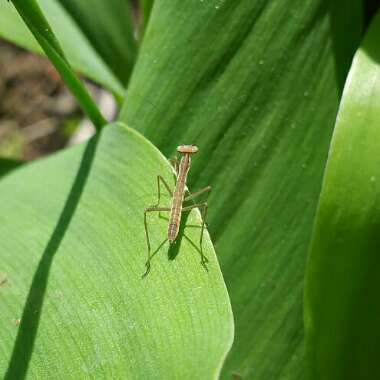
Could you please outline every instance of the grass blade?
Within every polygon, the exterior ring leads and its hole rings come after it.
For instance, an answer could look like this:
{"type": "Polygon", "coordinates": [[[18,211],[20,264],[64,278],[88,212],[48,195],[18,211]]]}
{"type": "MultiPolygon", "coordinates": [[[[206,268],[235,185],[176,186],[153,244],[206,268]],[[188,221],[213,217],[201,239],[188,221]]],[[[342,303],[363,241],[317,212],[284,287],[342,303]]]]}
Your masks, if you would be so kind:
{"type": "MultiPolygon", "coordinates": [[[[39,0],[39,4],[50,25],[54,25],[54,32],[57,37],[68,60],[73,68],[80,73],[101,85],[113,93],[119,99],[123,98],[126,89],[120,83],[100,56],[94,49],[84,35],[79,25],[77,25],[65,9],[59,4],[58,0],[39,0]]],[[[13,6],[7,0],[0,3],[0,36],[5,39],[21,47],[40,54],[44,52],[13,6]]]]}
{"type": "Polygon", "coordinates": [[[30,30],[33,34],[50,60],[57,70],[68,87],[76,98],[82,109],[93,123],[95,127],[99,130],[106,122],[87,90],[73,71],[64,54],[61,48],[39,6],[35,0],[12,0],[12,2],[30,30]]]}

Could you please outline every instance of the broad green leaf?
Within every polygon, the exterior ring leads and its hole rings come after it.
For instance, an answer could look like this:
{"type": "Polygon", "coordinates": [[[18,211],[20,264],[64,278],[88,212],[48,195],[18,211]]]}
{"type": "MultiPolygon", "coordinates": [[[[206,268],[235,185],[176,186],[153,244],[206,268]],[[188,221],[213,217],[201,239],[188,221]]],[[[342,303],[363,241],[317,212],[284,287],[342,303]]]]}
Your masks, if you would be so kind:
{"type": "MultiPolygon", "coordinates": [[[[60,43],[64,52],[70,63],[74,68],[88,77],[99,83],[116,94],[119,98],[123,96],[124,92],[123,87],[90,44],[79,28],[60,4],[55,0],[39,0],[40,5],[60,43]]],[[[0,36],[25,48],[38,53],[42,53],[42,50],[10,2],[6,1],[0,1],[0,36]]],[[[30,2],[25,0],[20,3],[28,4],[30,2]]]]}
{"type": "Polygon", "coordinates": [[[101,56],[122,84],[127,84],[134,62],[136,54],[136,42],[134,36],[134,30],[129,0],[60,0],[60,2],[70,13],[87,37],[96,50],[101,56]]]}
{"type": "Polygon", "coordinates": [[[230,380],[232,376],[258,380],[299,379],[304,377],[303,316],[302,306],[303,278],[308,246],[324,167],[342,86],[361,33],[361,11],[359,2],[346,1],[334,2],[318,0],[271,1],[245,0],[204,1],[156,0],[131,81],[127,99],[120,118],[152,140],[169,157],[179,143],[195,143],[200,147],[190,174],[190,189],[195,190],[209,184],[214,188],[209,200],[209,228],[232,301],[236,325],[235,343],[224,368],[223,378],[230,380]]]}
{"type": "MultiPolygon", "coordinates": [[[[184,233],[175,244],[175,258],[165,242],[167,220],[154,215],[148,218],[152,245],[158,251],[153,260],[151,273],[142,280],[147,253],[143,219],[143,209],[157,200],[156,174],[162,174],[173,186],[173,175],[168,163],[156,149],[137,133],[121,125],[111,125],[87,143],[70,149],[23,167],[6,177],[0,184],[0,212],[1,269],[0,290],[0,373],[6,379],[158,379],[215,379],[231,343],[233,331],[232,313],[227,293],[209,237],[205,233],[204,250],[209,259],[209,273],[201,266],[199,252],[200,215],[198,211],[192,211],[186,222],[184,233]]],[[[162,202],[169,202],[166,195],[162,202]]]]}
{"type": "Polygon", "coordinates": [[[380,378],[379,358],[380,354],[380,304],[378,295],[380,290],[380,161],[379,151],[380,141],[380,49],[379,43],[380,29],[380,13],[379,13],[356,55],[347,81],[337,120],[328,160],[312,242],[306,280],[305,301],[305,320],[310,368],[310,379],[337,380],[372,380],[380,378]]]}
{"type": "Polygon", "coordinates": [[[61,76],[63,80],[76,98],[82,109],[92,122],[97,129],[100,129],[106,122],[87,90],[75,74],[65,56],[55,36],[41,10],[36,0],[12,0],[12,2],[28,27],[35,37],[46,54],[61,76]]]}

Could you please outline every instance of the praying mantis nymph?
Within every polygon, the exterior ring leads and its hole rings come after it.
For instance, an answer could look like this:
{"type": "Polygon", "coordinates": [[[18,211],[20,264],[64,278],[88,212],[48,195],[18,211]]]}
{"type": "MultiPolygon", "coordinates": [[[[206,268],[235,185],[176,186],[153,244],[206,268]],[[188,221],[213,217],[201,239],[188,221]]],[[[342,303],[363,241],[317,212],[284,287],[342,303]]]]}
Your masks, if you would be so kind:
{"type": "Polygon", "coordinates": [[[146,263],[146,271],[143,276],[144,277],[149,273],[151,257],[150,252],[151,249],[147,224],[147,213],[154,212],[169,211],[170,213],[167,234],[167,239],[171,245],[174,243],[178,235],[182,212],[189,211],[195,208],[199,208],[202,212],[202,222],[200,238],[201,263],[207,271],[206,264],[208,261],[202,250],[203,235],[208,206],[207,202],[197,203],[189,206],[183,207],[183,202],[191,200],[200,195],[211,191],[211,187],[209,186],[192,194],[185,196],[187,176],[191,165],[191,156],[199,151],[196,145],[179,145],[176,150],[182,155],[180,163],[175,162],[176,176],[177,179],[174,191],[172,192],[169,186],[162,176],[158,175],[157,177],[158,195],[158,201],[156,205],[149,207],[144,210],[144,223],[148,249],[148,259],[146,263]],[[171,207],[159,207],[161,194],[160,184],[163,183],[172,199],[171,203],[171,207]]]}

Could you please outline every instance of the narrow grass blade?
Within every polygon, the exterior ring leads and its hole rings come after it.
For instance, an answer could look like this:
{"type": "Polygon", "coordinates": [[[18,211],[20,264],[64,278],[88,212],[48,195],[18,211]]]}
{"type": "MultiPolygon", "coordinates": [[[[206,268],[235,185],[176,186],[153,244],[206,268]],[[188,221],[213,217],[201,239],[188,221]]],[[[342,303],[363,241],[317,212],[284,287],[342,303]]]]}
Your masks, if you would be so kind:
{"type": "MultiPolygon", "coordinates": [[[[107,65],[102,59],[98,52],[94,50],[90,43],[84,35],[80,25],[77,25],[66,10],[61,6],[58,0],[39,0],[39,4],[50,25],[54,25],[54,32],[71,66],[78,72],[99,84],[113,93],[120,99],[124,96],[125,89],[113,74],[107,65]]],[[[6,1],[0,1],[0,36],[5,39],[19,46],[42,55],[43,51],[40,46],[11,3],[6,1]]]]}
{"type": "Polygon", "coordinates": [[[33,34],[52,63],[60,74],[63,80],[76,98],[82,109],[93,123],[95,127],[99,130],[106,122],[86,89],[72,69],[40,8],[38,4],[35,0],[12,0],[12,2],[30,30],[33,34]]]}

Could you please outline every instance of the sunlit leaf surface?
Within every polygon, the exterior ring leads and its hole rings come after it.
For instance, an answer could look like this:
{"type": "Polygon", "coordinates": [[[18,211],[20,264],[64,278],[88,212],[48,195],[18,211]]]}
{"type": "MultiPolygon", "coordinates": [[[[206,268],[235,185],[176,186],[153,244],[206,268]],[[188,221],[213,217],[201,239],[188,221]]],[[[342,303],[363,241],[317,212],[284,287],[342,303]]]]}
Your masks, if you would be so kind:
{"type": "MultiPolygon", "coordinates": [[[[209,273],[201,266],[199,248],[200,218],[198,210],[191,212],[185,223],[183,231],[172,251],[165,242],[167,220],[154,215],[149,218],[152,246],[156,252],[150,274],[142,280],[147,253],[142,210],[157,201],[156,175],[161,173],[173,186],[173,176],[169,164],[158,151],[139,134],[121,125],[110,125],[86,144],[75,147],[21,168],[4,178],[0,184],[0,263],[0,377],[7,379],[111,379],[216,379],[233,337],[232,313],[226,289],[207,232],[204,241],[204,252],[209,258],[209,273]]],[[[166,195],[161,202],[170,201],[166,195]]]]}

